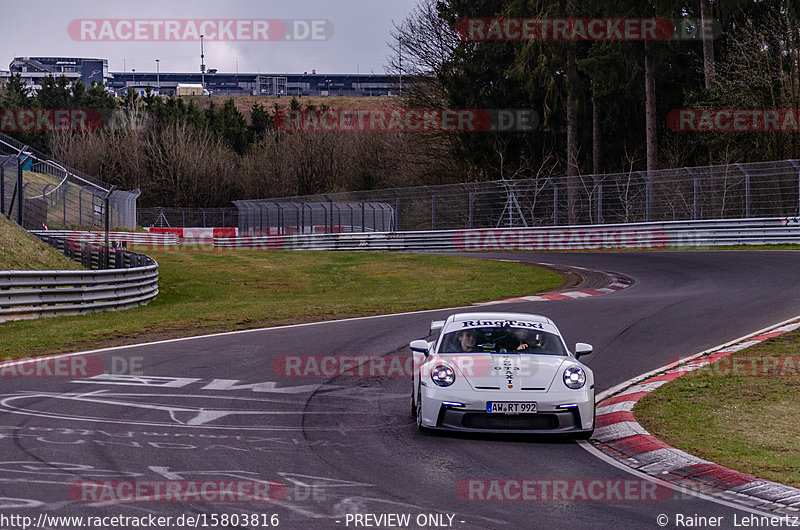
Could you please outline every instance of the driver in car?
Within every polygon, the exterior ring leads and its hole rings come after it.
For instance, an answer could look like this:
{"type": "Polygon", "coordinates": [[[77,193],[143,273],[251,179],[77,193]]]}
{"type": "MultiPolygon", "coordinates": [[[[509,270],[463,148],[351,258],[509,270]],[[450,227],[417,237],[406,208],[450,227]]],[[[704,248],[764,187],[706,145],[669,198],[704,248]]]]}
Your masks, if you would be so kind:
{"type": "Polygon", "coordinates": [[[457,336],[460,343],[462,352],[471,352],[475,350],[477,339],[475,331],[467,329],[468,330],[462,330],[458,332],[457,336]]]}

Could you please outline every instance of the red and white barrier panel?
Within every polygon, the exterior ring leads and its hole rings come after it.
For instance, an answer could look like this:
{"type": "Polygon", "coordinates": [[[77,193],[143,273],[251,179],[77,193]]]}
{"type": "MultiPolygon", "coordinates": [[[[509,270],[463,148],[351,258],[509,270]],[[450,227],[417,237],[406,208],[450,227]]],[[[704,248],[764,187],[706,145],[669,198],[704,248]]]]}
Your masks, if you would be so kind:
{"type": "Polygon", "coordinates": [[[238,237],[238,228],[234,227],[185,228],[179,227],[150,227],[145,229],[152,234],[173,234],[183,240],[205,241],[212,242],[213,238],[234,237],[238,237]]]}
{"type": "MultiPolygon", "coordinates": [[[[208,227],[204,228],[198,227],[151,227],[145,229],[152,234],[172,234],[181,239],[181,244],[199,244],[204,243],[211,244],[214,238],[233,238],[239,236],[239,229],[235,227],[208,227]]],[[[247,236],[266,236],[297,235],[302,232],[296,226],[288,226],[282,231],[276,227],[271,227],[263,229],[257,229],[250,232],[247,236]]],[[[310,234],[339,233],[350,231],[350,227],[317,225],[304,227],[302,234],[310,234]]]]}

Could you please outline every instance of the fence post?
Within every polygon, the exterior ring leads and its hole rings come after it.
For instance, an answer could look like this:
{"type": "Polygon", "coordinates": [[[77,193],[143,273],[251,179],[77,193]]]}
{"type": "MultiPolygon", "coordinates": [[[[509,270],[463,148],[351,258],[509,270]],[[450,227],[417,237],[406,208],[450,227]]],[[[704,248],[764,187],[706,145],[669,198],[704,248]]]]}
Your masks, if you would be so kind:
{"type": "Polygon", "coordinates": [[[750,219],[751,215],[751,181],[749,172],[744,168],[741,163],[735,163],[736,167],[745,175],[745,217],[750,219]]]}
{"type": "Polygon", "coordinates": [[[639,171],[638,173],[645,182],[646,198],[646,221],[649,222],[651,221],[651,207],[652,189],[652,185],[651,180],[648,175],[646,171],[639,171]]]}
{"type": "Polygon", "coordinates": [[[400,198],[399,193],[394,189],[391,190],[395,197],[395,208],[393,214],[393,224],[392,231],[399,231],[399,220],[400,198]]]}
{"type": "Polygon", "coordinates": [[[558,201],[559,189],[557,183],[553,180],[547,177],[546,182],[552,186],[554,191],[553,196],[554,197],[553,202],[553,226],[558,226],[559,222],[558,213],[558,201]]]}
{"type": "Polygon", "coordinates": [[[23,163],[19,155],[17,158],[17,187],[18,191],[17,198],[18,211],[17,214],[17,224],[22,227],[25,225],[23,223],[24,217],[23,211],[24,207],[24,200],[23,177],[23,163]]]}
{"type": "Polygon", "coordinates": [[[278,234],[284,235],[286,231],[285,230],[285,225],[283,213],[283,209],[280,202],[276,201],[275,200],[275,204],[278,210],[277,221],[278,234]]]}
{"type": "Polygon", "coordinates": [[[362,214],[361,227],[361,233],[365,232],[365,209],[366,201],[362,200],[361,203],[362,214]]]}
{"type": "Polygon", "coordinates": [[[699,216],[699,178],[692,168],[684,168],[689,174],[693,179],[693,220],[698,220],[699,216]]]}
{"type": "MultiPolygon", "coordinates": [[[[325,233],[333,233],[333,202],[331,198],[327,195],[322,195],[324,199],[328,201],[328,205],[330,208],[330,214],[328,214],[328,210],[323,207],[325,210],[325,233]],[[330,227],[328,222],[328,218],[330,218],[330,227]]],[[[313,218],[313,210],[312,212],[312,220],[313,218]]],[[[312,230],[313,233],[313,227],[312,230]]]]}
{"type": "Polygon", "coordinates": [[[465,184],[461,184],[462,188],[467,191],[468,195],[468,228],[473,230],[474,226],[474,191],[465,184]]]}
{"type": "Polygon", "coordinates": [[[66,213],[67,193],[67,189],[69,185],[65,180],[63,184],[64,189],[62,195],[62,209],[63,225],[65,228],[67,224],[66,221],[66,213]]]}
{"type": "Polygon", "coordinates": [[[5,215],[5,188],[4,167],[3,163],[0,167],[0,215],[5,215]]]}
{"type": "Polygon", "coordinates": [[[259,229],[260,235],[264,236],[263,231],[263,216],[262,205],[261,203],[257,203],[258,210],[259,216],[259,229]]]}
{"type": "Polygon", "coordinates": [[[423,186],[428,192],[431,196],[431,230],[436,230],[436,196],[429,186],[423,186]]]}
{"type": "Polygon", "coordinates": [[[350,233],[354,232],[354,219],[353,208],[352,204],[348,202],[347,204],[349,211],[349,219],[350,233]]]}
{"type": "MultiPolygon", "coordinates": [[[[48,184],[44,185],[42,192],[42,200],[44,203],[45,210],[44,214],[45,220],[45,225],[48,220],[48,215],[50,207],[50,201],[47,195],[47,189],[52,185],[48,183],[48,184]]],[[[37,227],[37,229],[41,229],[41,227],[37,227]]]]}
{"type": "Polygon", "coordinates": [[[109,266],[110,238],[111,212],[110,209],[110,197],[116,187],[112,185],[104,197],[104,212],[105,252],[101,256],[101,268],[107,269],[109,266]]]}
{"type": "Polygon", "coordinates": [[[800,164],[798,164],[797,160],[790,160],[790,162],[794,168],[798,171],[798,209],[797,211],[799,217],[800,215],[800,164]]]}
{"type": "Polygon", "coordinates": [[[301,230],[300,229],[300,215],[301,217],[300,209],[300,205],[294,200],[290,203],[294,206],[295,210],[295,227],[297,232],[296,233],[302,234],[301,230]]]}
{"type": "Polygon", "coordinates": [[[597,224],[603,224],[603,176],[590,175],[596,187],[597,191],[597,224]]]}

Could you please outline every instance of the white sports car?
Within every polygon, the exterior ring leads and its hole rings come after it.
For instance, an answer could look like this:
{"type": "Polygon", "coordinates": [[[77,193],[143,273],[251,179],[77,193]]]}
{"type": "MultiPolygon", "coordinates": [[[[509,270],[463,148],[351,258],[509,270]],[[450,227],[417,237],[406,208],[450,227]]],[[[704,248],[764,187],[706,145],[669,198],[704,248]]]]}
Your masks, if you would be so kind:
{"type": "Polygon", "coordinates": [[[433,342],[418,339],[410,344],[414,361],[412,398],[412,412],[419,428],[476,432],[527,433],[567,433],[579,438],[589,438],[593,432],[595,417],[594,382],[592,371],[577,359],[592,352],[592,345],[577,343],[574,353],[570,352],[555,324],[548,318],[534,314],[481,312],[455,314],[442,321],[432,322],[431,331],[442,329],[439,337],[433,342]]]}

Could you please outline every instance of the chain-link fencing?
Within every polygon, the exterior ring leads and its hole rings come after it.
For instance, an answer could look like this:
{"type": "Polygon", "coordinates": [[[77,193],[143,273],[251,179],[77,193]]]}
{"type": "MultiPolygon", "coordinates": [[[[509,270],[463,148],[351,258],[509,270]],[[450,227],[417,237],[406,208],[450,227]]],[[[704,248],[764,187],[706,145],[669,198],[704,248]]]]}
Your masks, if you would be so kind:
{"type": "Polygon", "coordinates": [[[233,207],[225,208],[174,208],[139,208],[137,212],[139,225],[145,227],[239,227],[239,210],[233,207]]]}
{"type": "Polygon", "coordinates": [[[337,193],[241,201],[235,201],[236,208],[156,208],[139,210],[139,223],[143,226],[200,227],[238,227],[241,235],[408,231],[514,227],[565,226],[692,220],[735,219],[800,216],[800,160],[779,161],[595,175],[561,176],[337,193]]]}
{"type": "Polygon", "coordinates": [[[308,219],[302,212],[319,212],[313,225],[322,227],[324,232],[402,231],[578,225],[791,216],[800,215],[800,162],[795,160],[609,174],[498,181],[404,188],[236,202],[240,212],[239,228],[242,234],[267,233],[307,233],[308,219]]]}
{"type": "Polygon", "coordinates": [[[19,225],[29,229],[56,228],[113,228],[136,229],[136,200],[140,194],[139,190],[122,191],[71,168],[5,135],[0,133],[0,213],[14,219],[19,225]]]}

